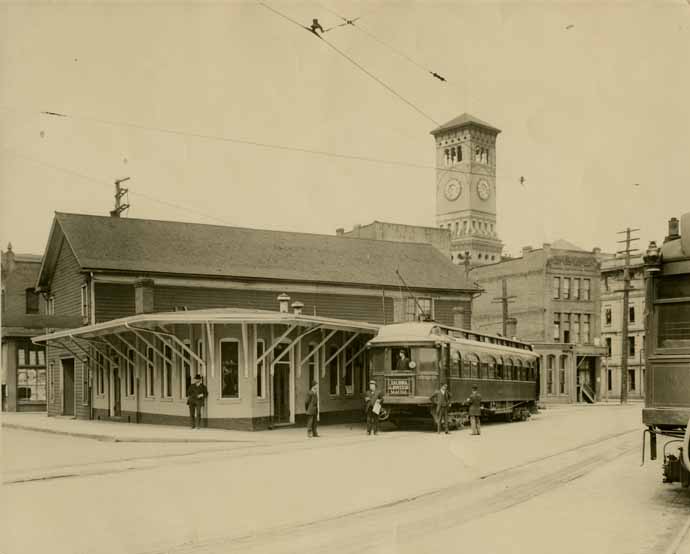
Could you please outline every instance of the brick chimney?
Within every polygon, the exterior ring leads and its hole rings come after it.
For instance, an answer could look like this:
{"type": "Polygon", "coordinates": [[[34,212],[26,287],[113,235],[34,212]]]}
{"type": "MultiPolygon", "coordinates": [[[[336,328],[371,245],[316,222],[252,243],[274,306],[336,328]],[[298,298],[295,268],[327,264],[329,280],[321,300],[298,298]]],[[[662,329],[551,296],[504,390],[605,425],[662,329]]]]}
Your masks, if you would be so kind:
{"type": "Polygon", "coordinates": [[[664,243],[669,242],[667,241],[674,240],[680,238],[679,219],[674,217],[668,221],[668,236],[664,238],[664,243]]]}
{"type": "Polygon", "coordinates": [[[302,310],[303,312],[304,305],[302,302],[296,301],[294,302],[293,302],[291,306],[293,310],[294,315],[302,315],[302,310]]]}
{"type": "Polygon", "coordinates": [[[135,313],[138,314],[154,312],[154,281],[151,279],[140,279],[134,283],[135,295],[135,313]]]}

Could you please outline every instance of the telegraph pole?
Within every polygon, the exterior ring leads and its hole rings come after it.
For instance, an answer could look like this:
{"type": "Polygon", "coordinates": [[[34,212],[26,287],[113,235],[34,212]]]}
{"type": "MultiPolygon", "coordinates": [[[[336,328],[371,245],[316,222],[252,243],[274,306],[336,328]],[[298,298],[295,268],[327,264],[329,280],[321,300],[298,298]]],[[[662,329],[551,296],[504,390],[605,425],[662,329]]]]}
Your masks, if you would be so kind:
{"type": "Polygon", "coordinates": [[[506,337],[508,336],[507,328],[509,319],[508,303],[514,303],[509,301],[518,297],[514,296],[508,296],[507,280],[502,278],[502,296],[493,298],[492,303],[496,303],[500,302],[502,305],[502,324],[503,336],[506,337]]]}
{"type": "Polygon", "coordinates": [[[128,189],[120,187],[121,183],[128,181],[130,178],[128,177],[122,178],[124,179],[115,180],[115,208],[109,213],[113,217],[120,217],[120,214],[126,210],[129,209],[130,205],[128,201],[128,189]],[[122,202],[122,198],[127,194],[127,199],[125,203],[122,202]]]}
{"type": "Polygon", "coordinates": [[[632,232],[640,231],[637,229],[631,229],[629,227],[617,234],[625,234],[626,238],[617,243],[625,243],[625,249],[617,252],[617,254],[624,254],[625,263],[623,276],[624,284],[622,291],[623,296],[622,332],[621,343],[621,389],[620,404],[627,404],[628,366],[628,332],[629,310],[629,293],[632,288],[630,285],[631,278],[630,273],[630,253],[639,249],[630,248],[631,242],[640,239],[631,237],[632,232]]]}

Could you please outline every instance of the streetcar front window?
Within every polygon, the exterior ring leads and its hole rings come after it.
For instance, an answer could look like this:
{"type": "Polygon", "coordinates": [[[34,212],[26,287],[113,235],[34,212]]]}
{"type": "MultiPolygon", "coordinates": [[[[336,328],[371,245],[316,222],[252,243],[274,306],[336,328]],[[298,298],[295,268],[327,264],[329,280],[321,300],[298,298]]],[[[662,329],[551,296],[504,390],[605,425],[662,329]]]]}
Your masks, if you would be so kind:
{"type": "Polygon", "coordinates": [[[422,372],[438,372],[438,354],[436,348],[432,347],[415,347],[411,349],[411,359],[415,362],[417,371],[422,372]]]}

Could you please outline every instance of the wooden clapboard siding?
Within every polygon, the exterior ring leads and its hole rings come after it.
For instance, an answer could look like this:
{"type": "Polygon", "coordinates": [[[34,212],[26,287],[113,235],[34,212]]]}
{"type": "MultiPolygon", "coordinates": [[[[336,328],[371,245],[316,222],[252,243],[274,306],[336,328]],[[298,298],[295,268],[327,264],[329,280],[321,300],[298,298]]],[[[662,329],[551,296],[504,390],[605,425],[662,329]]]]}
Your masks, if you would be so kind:
{"type": "Polygon", "coordinates": [[[50,287],[50,293],[54,298],[55,305],[54,306],[56,315],[60,315],[81,316],[81,287],[85,280],[83,275],[81,274],[79,265],[75,256],[66,240],[62,240],[58,257],[50,287]]]}
{"type": "Polygon", "coordinates": [[[95,315],[97,323],[105,321],[133,315],[135,312],[135,297],[134,286],[127,284],[122,284],[100,283],[95,283],[95,315]]]}
{"type": "Polygon", "coordinates": [[[170,311],[184,307],[190,310],[209,308],[231,307],[253,309],[278,310],[277,297],[284,292],[291,296],[292,301],[304,302],[304,314],[355,320],[366,321],[374,323],[383,323],[385,314],[385,321],[389,323],[393,321],[393,299],[389,297],[340,294],[324,294],[297,292],[291,292],[288,287],[270,291],[223,289],[203,289],[188,287],[156,287],[154,294],[154,311],[170,311]]]}
{"type": "Polygon", "coordinates": [[[455,319],[455,309],[457,308],[464,309],[462,327],[468,329],[470,328],[471,322],[471,303],[467,301],[439,299],[434,300],[434,319],[440,323],[446,325],[453,326],[456,324],[455,319]]]}

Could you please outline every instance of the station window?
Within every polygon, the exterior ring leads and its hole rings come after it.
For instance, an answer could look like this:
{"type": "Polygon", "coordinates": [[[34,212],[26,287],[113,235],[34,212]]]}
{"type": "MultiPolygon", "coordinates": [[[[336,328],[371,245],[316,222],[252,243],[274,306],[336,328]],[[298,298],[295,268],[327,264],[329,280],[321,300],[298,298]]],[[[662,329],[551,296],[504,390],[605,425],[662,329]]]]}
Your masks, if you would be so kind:
{"type": "Polygon", "coordinates": [[[135,352],[133,348],[129,348],[127,352],[127,371],[126,373],[127,385],[126,389],[129,396],[134,396],[135,392],[135,352]]]}
{"type": "Polygon", "coordinates": [[[345,374],[344,378],[345,394],[348,395],[352,395],[354,392],[354,384],[353,363],[352,356],[355,354],[354,347],[350,346],[345,351],[345,374]]]}
{"type": "Polygon", "coordinates": [[[582,314],[581,318],[582,320],[582,326],[581,339],[582,343],[587,344],[591,344],[591,314],[582,314]]]}
{"type": "MultiPolygon", "coordinates": [[[[199,358],[205,361],[205,344],[202,338],[197,340],[196,353],[199,358]]],[[[196,368],[196,373],[201,374],[205,373],[203,370],[203,364],[197,360],[195,360],[196,368]]]]}
{"type": "Polygon", "coordinates": [[[553,394],[553,370],[551,369],[547,369],[547,380],[546,382],[547,394],[553,394]]]}
{"type": "Polygon", "coordinates": [[[636,373],[634,369],[632,370],[628,370],[628,390],[631,391],[635,391],[636,389],[636,380],[635,382],[636,373]]]}
{"type": "Polygon", "coordinates": [[[635,337],[633,336],[629,336],[628,339],[628,355],[630,356],[634,356],[635,354],[635,337]]]}
{"type": "Polygon", "coordinates": [[[612,370],[609,369],[607,372],[607,389],[608,391],[612,391],[613,378],[612,377],[612,370]]]}
{"type": "MultiPolygon", "coordinates": [[[[327,365],[327,369],[329,376],[329,394],[335,396],[339,394],[339,356],[335,356],[327,365]]],[[[338,346],[331,346],[328,351],[328,356],[329,360],[338,351],[338,346]]]]}
{"type": "Polygon", "coordinates": [[[610,326],[612,323],[612,308],[607,306],[605,309],[605,325],[610,326]]]}
{"type": "Polygon", "coordinates": [[[83,284],[81,287],[81,314],[82,318],[90,318],[90,311],[89,292],[87,284],[83,284]]]}
{"type": "Polygon", "coordinates": [[[185,345],[186,349],[182,349],[182,356],[176,356],[177,362],[177,367],[179,367],[180,387],[180,398],[186,398],[188,388],[191,384],[191,370],[192,372],[191,356],[187,349],[192,349],[191,348],[191,339],[183,339],[183,344],[185,345]]]}
{"type": "Polygon", "coordinates": [[[556,299],[560,299],[561,295],[561,278],[559,277],[554,277],[553,280],[553,298],[556,299]]]}
{"type": "Polygon", "coordinates": [[[164,349],[163,351],[165,355],[163,362],[163,377],[161,385],[162,387],[161,393],[163,398],[169,398],[173,397],[172,388],[173,375],[172,377],[173,367],[171,362],[173,358],[173,349],[168,345],[164,345],[164,349]]]}
{"type": "Polygon", "coordinates": [[[570,299],[571,290],[570,289],[571,283],[571,279],[567,277],[563,277],[563,299],[570,299]]]}
{"type": "Polygon", "coordinates": [[[316,343],[310,343],[308,346],[308,354],[312,356],[309,359],[307,363],[308,371],[308,383],[310,388],[313,382],[318,380],[317,369],[317,360],[318,354],[311,355],[314,351],[316,347],[316,343]]]}
{"type": "Polygon", "coordinates": [[[149,397],[155,397],[155,370],[154,366],[155,362],[155,353],[152,347],[147,347],[147,360],[145,380],[146,382],[146,395],[149,397]]]}
{"type": "Polygon", "coordinates": [[[573,278],[572,283],[573,287],[572,294],[572,298],[575,300],[580,300],[580,294],[581,296],[580,287],[580,279],[578,278],[573,278]]]}
{"type": "MultiPolygon", "coordinates": [[[[259,398],[265,398],[266,367],[266,360],[264,359],[256,366],[256,396],[259,398]]],[[[265,341],[262,339],[258,339],[256,343],[256,361],[265,353],[265,341]]],[[[313,370],[311,365],[313,362],[313,357],[309,362],[310,366],[309,385],[311,388],[311,382],[314,380],[313,375],[313,370]]],[[[313,345],[310,345],[310,353],[313,349],[313,345]]]]}
{"type": "Polygon", "coordinates": [[[239,343],[234,340],[221,339],[220,347],[221,369],[221,398],[239,398],[239,343]]]}
{"type": "Polygon", "coordinates": [[[611,337],[608,337],[604,340],[606,341],[607,357],[611,357],[612,355],[612,341],[611,337]]]}
{"type": "Polygon", "coordinates": [[[630,323],[634,323],[635,321],[635,307],[633,306],[629,306],[629,321],[630,323]]]}
{"type": "Polygon", "coordinates": [[[554,342],[560,342],[561,338],[561,323],[560,318],[561,314],[557,312],[554,313],[554,317],[553,338],[554,342]]]}

